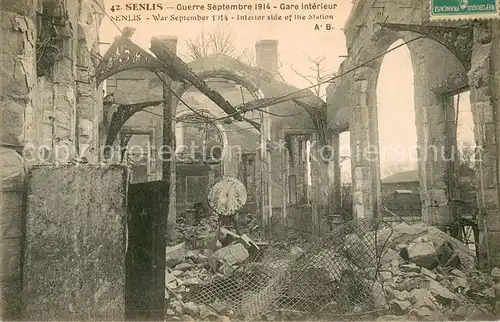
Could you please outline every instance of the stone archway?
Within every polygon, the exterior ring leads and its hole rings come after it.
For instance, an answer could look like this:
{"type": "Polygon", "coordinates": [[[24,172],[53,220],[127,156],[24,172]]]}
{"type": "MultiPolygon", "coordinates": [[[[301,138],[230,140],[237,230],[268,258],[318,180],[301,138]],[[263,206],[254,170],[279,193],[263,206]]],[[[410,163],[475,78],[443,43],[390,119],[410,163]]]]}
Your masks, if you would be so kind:
{"type": "Polygon", "coordinates": [[[378,130],[377,125],[376,86],[383,54],[395,40],[404,39],[410,51],[414,72],[415,106],[419,155],[419,169],[424,221],[443,227],[448,216],[448,201],[443,161],[429,159],[427,151],[429,147],[435,145],[444,150],[449,148],[441,138],[446,135],[446,128],[438,125],[446,118],[445,114],[439,112],[442,106],[442,95],[467,84],[466,73],[469,65],[471,34],[471,27],[462,28],[454,23],[446,23],[442,26],[434,26],[420,27],[427,13],[416,1],[401,13],[401,8],[394,4],[386,4],[376,10],[369,10],[370,5],[365,3],[357,3],[353,9],[358,15],[352,15],[345,28],[347,40],[348,56],[341,66],[339,74],[353,71],[328,88],[329,122],[330,129],[339,131],[348,126],[351,134],[352,168],[355,211],[358,217],[377,216],[380,202],[380,169],[378,151],[378,130]],[[349,117],[347,122],[338,118],[346,113],[345,109],[349,109],[349,117]],[[436,56],[429,60],[424,53],[432,53],[436,56]]]}
{"type": "MultiPolygon", "coordinates": [[[[223,176],[227,171],[227,158],[226,160],[227,155],[226,151],[228,146],[229,146],[229,142],[228,137],[223,125],[219,122],[215,122],[211,123],[207,123],[217,129],[218,135],[220,139],[220,143],[222,146],[222,154],[220,158],[221,166],[221,172],[223,176]]],[[[189,110],[185,110],[176,114],[176,122],[179,123],[188,118],[200,119],[201,117],[198,116],[193,112],[189,110]]],[[[215,116],[208,111],[200,111],[208,117],[213,117],[215,116]]],[[[176,147],[179,147],[178,142],[178,137],[176,134],[176,147]]]]}

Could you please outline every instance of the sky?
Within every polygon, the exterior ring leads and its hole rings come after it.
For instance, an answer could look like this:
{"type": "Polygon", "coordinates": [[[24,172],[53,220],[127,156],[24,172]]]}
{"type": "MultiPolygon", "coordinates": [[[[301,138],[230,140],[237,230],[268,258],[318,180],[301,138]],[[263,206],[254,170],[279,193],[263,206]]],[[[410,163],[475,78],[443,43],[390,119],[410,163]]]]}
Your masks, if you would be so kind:
{"type": "MultiPolygon", "coordinates": [[[[280,72],[287,82],[300,88],[308,87],[310,83],[297,74],[295,70],[303,74],[309,74],[311,65],[307,58],[325,57],[325,73],[335,73],[347,53],[343,29],[353,5],[350,0],[326,0],[322,3],[337,3],[337,8],[331,13],[335,19],[324,21],[263,21],[193,22],[164,22],[143,20],[139,22],[115,22],[121,28],[128,26],[136,28],[132,40],[143,48],[148,50],[151,36],[178,36],[178,53],[185,58],[187,40],[196,38],[202,31],[209,32],[217,29],[232,34],[237,53],[249,48],[255,54],[255,43],[262,39],[274,39],[279,41],[278,49],[281,65],[280,72]],[[314,30],[315,23],[323,24],[328,23],[332,24],[332,30],[314,30]]],[[[380,150],[390,151],[392,146],[399,146],[406,150],[411,150],[417,143],[413,94],[413,72],[408,48],[404,46],[385,56],[378,79],[377,94],[380,150]]],[[[459,140],[473,142],[472,119],[467,93],[461,95],[459,140]]],[[[398,165],[408,169],[416,169],[416,163],[409,160],[402,161],[389,153],[383,153],[381,163],[382,173],[392,166],[398,165]]],[[[111,43],[119,33],[116,26],[105,16],[100,31],[100,42],[111,43]]],[[[119,5],[123,7],[125,3],[140,3],[139,1],[105,0],[105,4],[108,15],[117,15],[109,9],[114,5],[119,5]]],[[[343,133],[341,137],[341,155],[349,156],[349,133],[343,133]]],[[[221,4],[230,2],[219,0],[207,1],[195,0],[180,1],[184,4],[221,4]]],[[[350,162],[345,160],[342,164],[343,175],[348,181],[350,177],[350,162]]],[[[174,10],[166,13],[183,14],[201,14],[212,15],[214,12],[200,11],[181,12],[174,10]]],[[[255,4],[260,2],[251,0],[246,0],[233,3],[255,4]]],[[[181,2],[163,1],[155,1],[167,5],[176,5],[181,2]]],[[[104,44],[100,48],[103,54],[108,45],[104,44]]],[[[288,0],[282,3],[296,3],[288,0]]],[[[131,14],[122,10],[122,14],[131,14]]],[[[252,15],[256,12],[245,12],[252,15]]],[[[289,13],[280,12],[285,16],[289,13]]]]}

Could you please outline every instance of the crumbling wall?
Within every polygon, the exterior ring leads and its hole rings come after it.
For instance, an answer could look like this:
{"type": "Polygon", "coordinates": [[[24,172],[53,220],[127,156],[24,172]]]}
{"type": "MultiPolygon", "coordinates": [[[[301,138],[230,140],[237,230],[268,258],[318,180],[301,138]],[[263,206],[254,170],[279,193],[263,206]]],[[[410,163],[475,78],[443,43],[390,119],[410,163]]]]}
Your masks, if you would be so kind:
{"type": "MultiPolygon", "coordinates": [[[[0,173],[2,184],[1,203],[1,236],[2,260],[1,274],[1,317],[7,319],[14,318],[19,315],[21,235],[23,202],[25,195],[24,176],[30,165],[46,161],[51,162],[55,160],[54,153],[49,152],[56,146],[62,146],[58,158],[68,162],[76,153],[76,135],[76,44],[72,43],[76,36],[79,18],[88,19],[96,10],[92,1],[70,1],[67,8],[61,1],[46,1],[24,0],[2,2],[2,28],[0,36],[3,42],[0,58],[0,90],[2,97],[2,120],[0,144],[0,173]],[[44,48],[46,44],[54,40],[59,52],[46,59],[44,48]],[[67,23],[55,26],[52,19],[55,15],[56,20],[61,19],[67,23]],[[55,38],[46,37],[56,28],[59,36],[55,38]],[[54,60],[54,66],[47,63],[54,60]]],[[[98,21],[87,26],[94,36],[89,42],[97,46],[98,21]]],[[[91,125],[96,128],[97,123],[91,125]]]]}
{"type": "Polygon", "coordinates": [[[474,31],[474,45],[472,55],[471,69],[468,74],[471,97],[471,109],[473,114],[475,139],[477,148],[476,163],[477,168],[476,173],[477,196],[479,212],[480,246],[481,257],[484,259],[488,257],[488,261],[482,261],[483,265],[492,267],[500,264],[500,251],[498,244],[500,225],[499,206],[498,147],[498,139],[499,135],[497,106],[495,106],[495,94],[499,90],[494,88],[500,67],[493,62],[494,58],[492,54],[494,45],[498,46],[499,31],[495,34],[496,44],[488,24],[478,24],[474,31]]]}
{"type": "Polygon", "coordinates": [[[0,54],[0,70],[1,116],[2,124],[0,128],[0,176],[1,184],[0,207],[0,253],[1,261],[0,274],[1,278],[0,313],[0,319],[4,320],[18,318],[20,311],[20,298],[21,284],[20,267],[22,214],[24,190],[25,163],[22,157],[23,150],[27,142],[26,127],[30,124],[33,113],[32,91],[36,81],[36,56],[35,52],[36,30],[35,26],[37,1],[16,1],[2,4],[1,13],[1,28],[2,50],[0,54]]]}
{"type": "Polygon", "coordinates": [[[29,188],[27,209],[25,251],[23,267],[23,299],[25,306],[24,318],[31,320],[72,320],[107,319],[119,320],[124,318],[126,232],[127,209],[126,205],[127,169],[120,166],[105,167],[91,166],[67,167],[45,166],[35,166],[30,172],[28,184],[29,188]]]}

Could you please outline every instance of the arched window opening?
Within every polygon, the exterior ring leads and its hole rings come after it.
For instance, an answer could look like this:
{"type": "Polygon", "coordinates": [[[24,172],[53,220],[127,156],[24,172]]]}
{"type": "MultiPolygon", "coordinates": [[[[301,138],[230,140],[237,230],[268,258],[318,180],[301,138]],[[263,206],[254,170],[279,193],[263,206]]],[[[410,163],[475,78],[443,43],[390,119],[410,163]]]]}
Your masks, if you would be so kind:
{"type": "MultiPolygon", "coordinates": [[[[419,187],[417,174],[418,162],[416,157],[417,145],[417,138],[415,118],[413,73],[412,64],[408,47],[403,46],[385,56],[381,66],[377,84],[377,103],[379,146],[379,153],[382,183],[382,196],[392,193],[396,190],[410,190],[416,193],[419,192],[419,187]],[[397,174],[401,174],[401,178],[397,178],[384,181],[397,174]],[[397,75],[393,72],[397,70],[397,75]]],[[[402,44],[402,39],[394,43],[391,48],[402,44]]]]}
{"type": "MultiPolygon", "coordinates": [[[[388,212],[383,215],[395,219],[394,215],[405,218],[406,221],[420,220],[421,216],[420,187],[418,172],[417,137],[414,98],[414,75],[409,47],[403,46],[391,52],[385,56],[381,66],[377,84],[377,105],[379,148],[382,206],[388,212]]],[[[390,48],[400,45],[404,42],[398,39],[390,48]]]]}

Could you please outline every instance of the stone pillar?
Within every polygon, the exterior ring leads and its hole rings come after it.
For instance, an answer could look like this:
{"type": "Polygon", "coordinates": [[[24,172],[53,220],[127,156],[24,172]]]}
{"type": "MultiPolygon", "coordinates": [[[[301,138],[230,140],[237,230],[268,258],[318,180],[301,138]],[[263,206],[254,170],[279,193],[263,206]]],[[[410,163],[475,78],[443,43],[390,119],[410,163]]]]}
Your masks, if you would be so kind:
{"type": "MultiPolygon", "coordinates": [[[[499,159],[500,143],[498,138],[500,138],[500,55],[500,20],[491,20],[492,30],[491,67],[490,78],[492,89],[493,98],[492,101],[492,109],[495,113],[494,118],[496,126],[497,139],[496,140],[497,146],[496,175],[497,189],[496,204],[498,210],[500,199],[500,191],[499,187],[500,177],[500,173],[499,169],[500,163],[499,159]]],[[[488,239],[490,254],[490,267],[500,267],[500,246],[498,242],[500,239],[500,213],[497,209],[490,217],[489,215],[488,225],[490,232],[488,239]]]]}
{"type": "Polygon", "coordinates": [[[95,72],[94,57],[98,51],[99,33],[99,29],[95,27],[100,25],[100,19],[98,15],[91,14],[96,11],[97,7],[91,0],[85,0],[79,2],[78,8],[76,3],[72,3],[74,13],[78,13],[77,19],[79,23],[72,28],[76,30],[77,39],[74,45],[76,49],[76,62],[75,66],[76,84],[76,110],[78,117],[77,122],[78,144],[79,157],[85,156],[90,162],[95,163],[99,161],[100,146],[99,129],[103,122],[103,106],[102,102],[103,94],[102,84],[96,86],[95,72]]]}
{"type": "Polygon", "coordinates": [[[316,227],[315,232],[318,236],[323,235],[332,227],[333,221],[333,217],[340,206],[340,189],[341,187],[340,176],[339,136],[336,132],[327,137],[326,146],[316,141],[311,151],[312,161],[312,189],[313,211],[313,221],[316,227]]]}
{"type": "Polygon", "coordinates": [[[378,211],[380,196],[380,172],[379,165],[378,144],[375,88],[376,80],[376,74],[374,69],[366,67],[359,69],[355,77],[355,87],[354,91],[355,95],[353,107],[350,114],[350,122],[351,126],[350,131],[351,137],[350,141],[352,154],[351,158],[351,162],[353,181],[353,210],[355,218],[365,218],[376,217],[378,211]]]}
{"type": "Polygon", "coordinates": [[[498,158],[499,144],[497,139],[499,135],[498,94],[498,80],[500,68],[500,62],[494,53],[496,50],[496,55],[500,54],[499,41],[500,29],[497,22],[491,22],[491,31],[488,24],[478,24],[474,31],[474,44],[471,65],[471,69],[468,74],[471,97],[471,105],[475,125],[474,129],[477,149],[476,166],[476,187],[479,212],[479,226],[480,260],[481,266],[485,269],[500,265],[500,250],[498,246],[498,239],[500,235],[499,197],[498,158]]]}
{"type": "MultiPolygon", "coordinates": [[[[0,199],[0,252],[1,274],[0,319],[5,320],[16,319],[20,317],[21,269],[21,229],[24,192],[25,163],[22,157],[23,151],[27,144],[33,144],[27,140],[34,136],[32,119],[34,115],[33,100],[32,94],[36,85],[36,60],[35,45],[37,37],[36,24],[37,0],[3,1],[0,12],[2,23],[0,37],[2,41],[0,56],[0,90],[2,103],[0,107],[1,112],[0,141],[0,177],[2,189],[0,199]]],[[[35,150],[31,148],[28,154],[34,157],[35,150]]]]}
{"type": "MultiPolygon", "coordinates": [[[[163,87],[163,91],[164,107],[163,111],[164,115],[163,130],[163,140],[162,144],[169,147],[169,151],[171,151],[170,162],[163,161],[162,174],[163,180],[169,180],[169,207],[167,221],[167,241],[172,242],[175,240],[176,210],[176,159],[175,155],[176,145],[175,131],[176,125],[175,117],[177,104],[174,102],[170,88],[172,88],[172,81],[165,75],[164,79],[166,82],[163,87]]],[[[177,37],[173,36],[159,36],[158,38],[166,45],[168,49],[175,53],[177,52],[177,37]]]]}
{"type": "Polygon", "coordinates": [[[258,40],[255,46],[256,50],[256,60],[257,66],[271,73],[275,76],[278,74],[279,65],[278,60],[278,40],[258,40]]]}
{"type": "Polygon", "coordinates": [[[413,45],[409,48],[412,52],[412,61],[414,65],[415,103],[415,110],[418,142],[419,174],[421,189],[422,213],[423,221],[444,230],[451,220],[448,202],[448,179],[449,161],[447,161],[450,146],[447,140],[447,132],[450,126],[450,122],[454,123],[454,115],[453,110],[450,106],[450,97],[445,98],[442,94],[431,90],[428,85],[433,82],[432,75],[433,63],[427,59],[424,49],[424,41],[413,45]]]}

